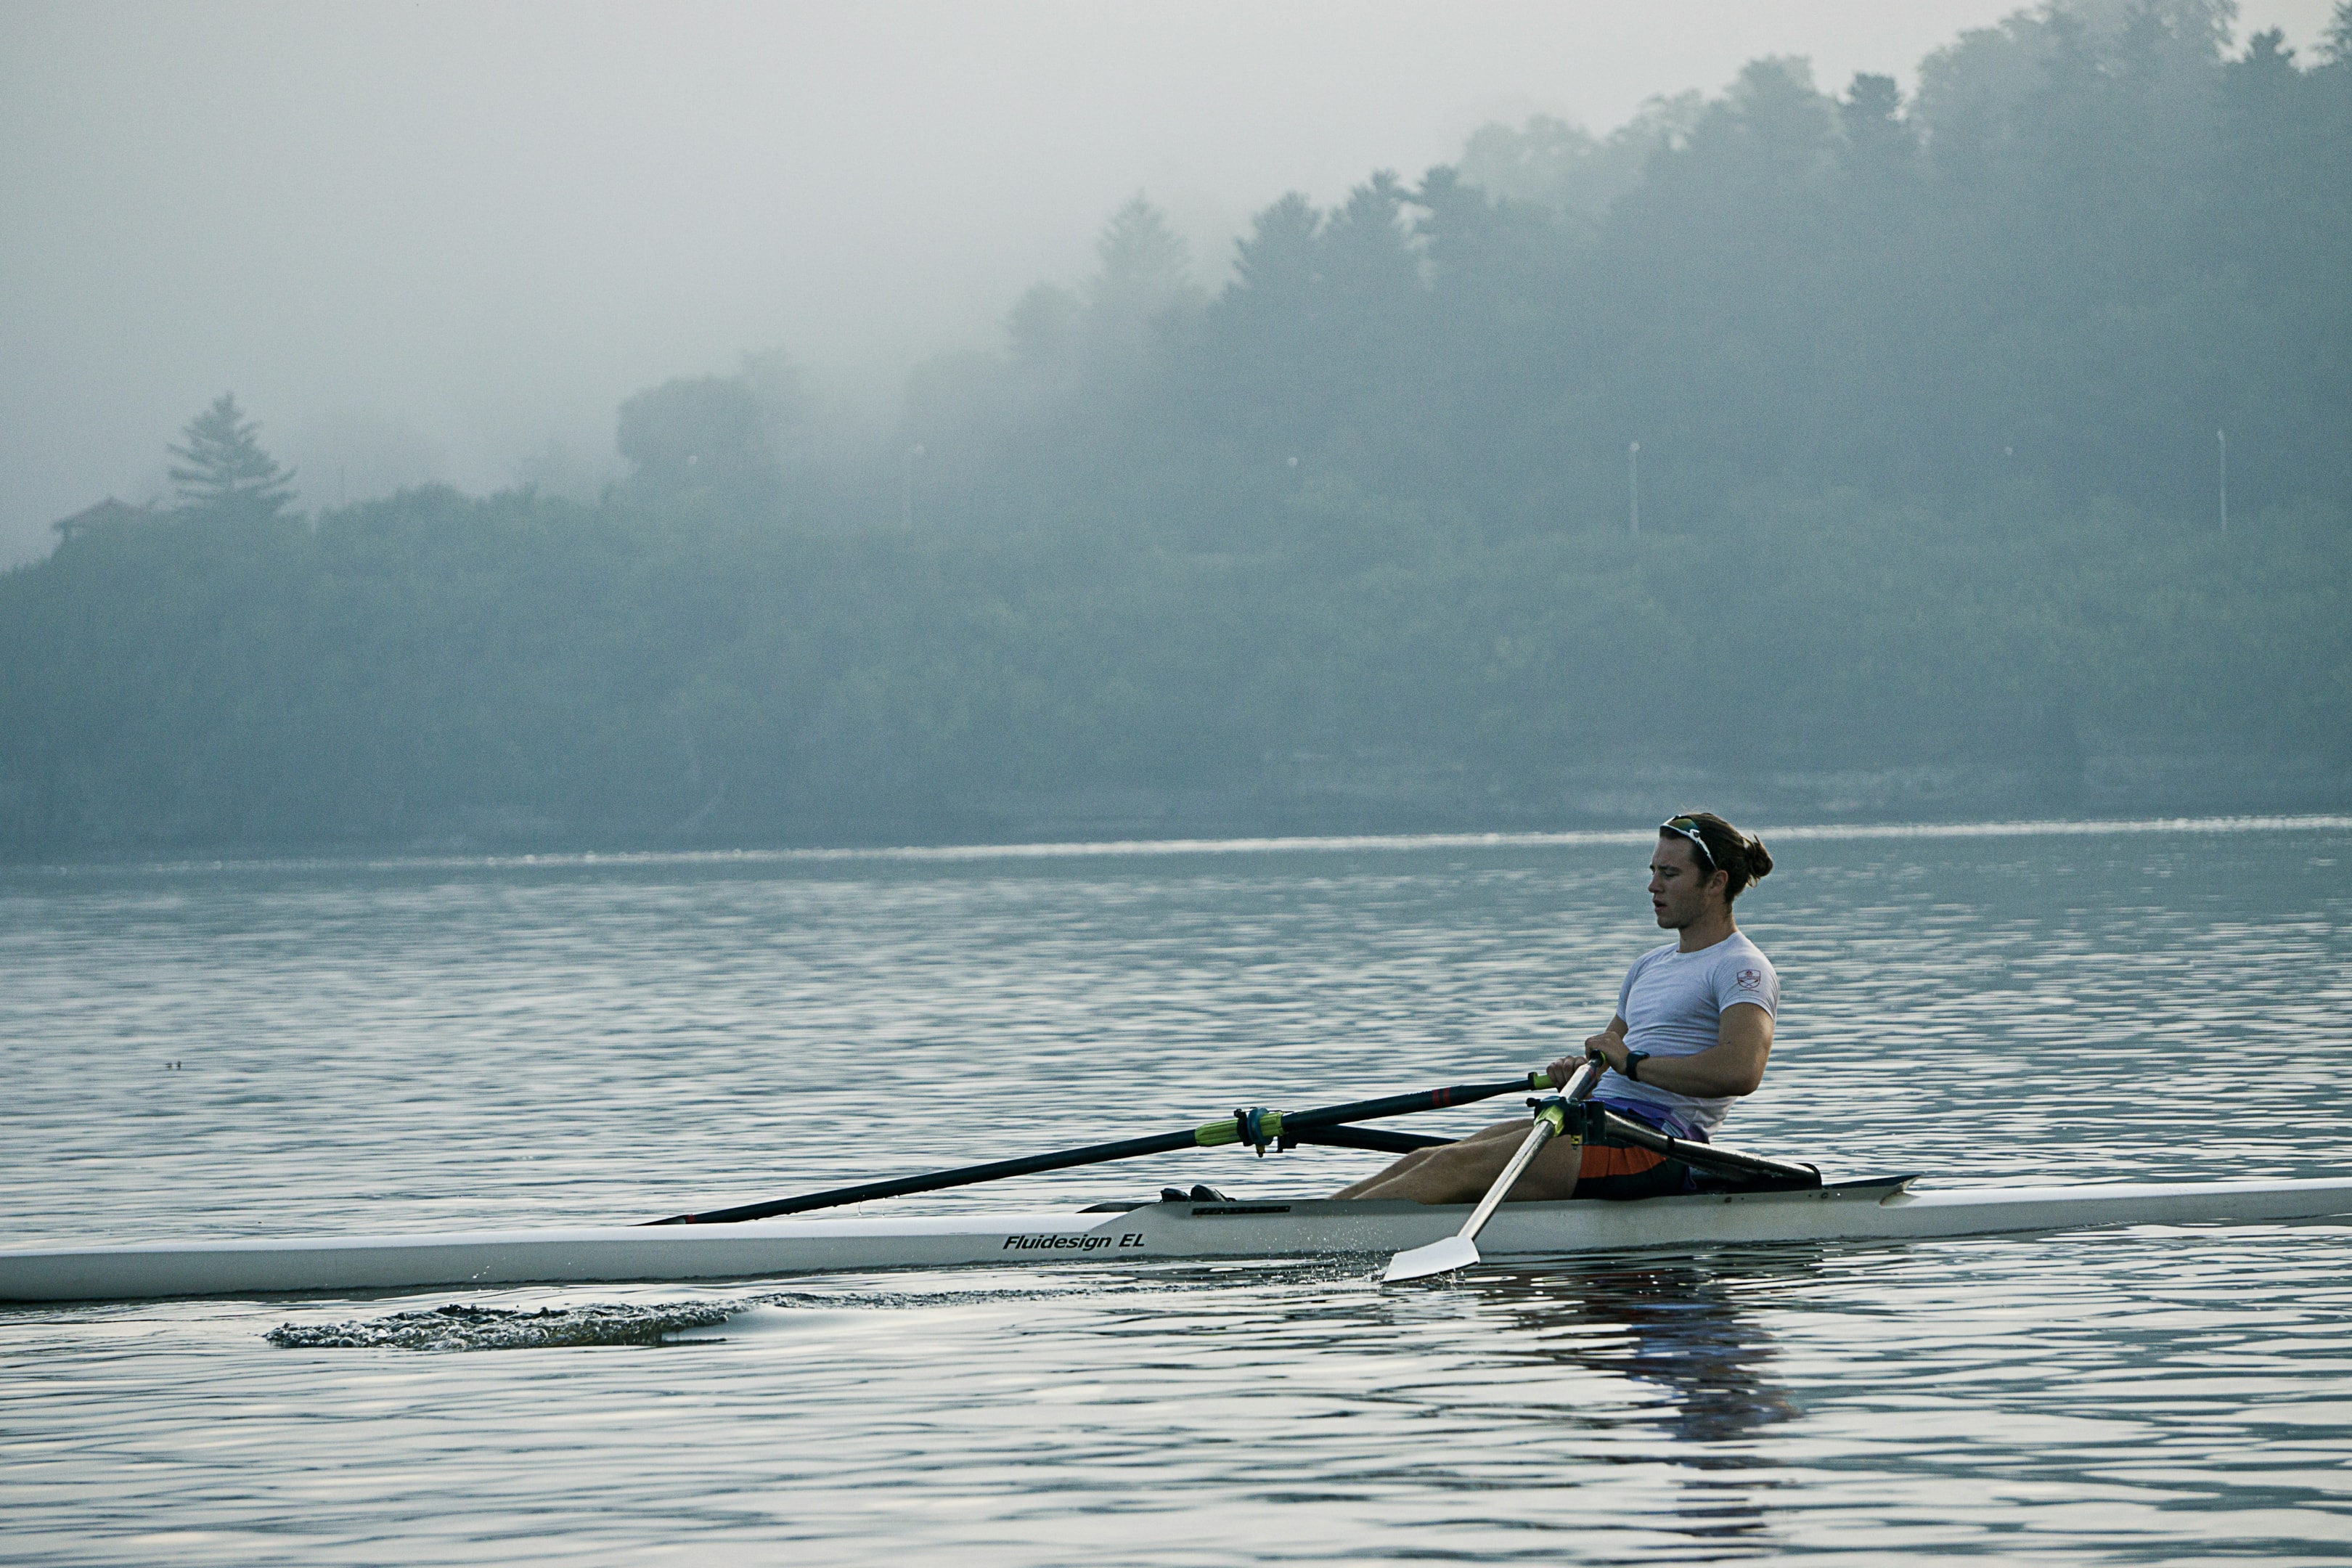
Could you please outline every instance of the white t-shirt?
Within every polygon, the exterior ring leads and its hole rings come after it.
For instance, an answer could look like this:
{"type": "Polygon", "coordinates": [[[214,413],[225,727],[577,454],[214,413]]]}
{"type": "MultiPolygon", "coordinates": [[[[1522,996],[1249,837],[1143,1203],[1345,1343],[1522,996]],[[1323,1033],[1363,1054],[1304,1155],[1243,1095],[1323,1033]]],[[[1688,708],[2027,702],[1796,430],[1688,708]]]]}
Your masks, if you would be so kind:
{"type": "MultiPolygon", "coordinates": [[[[1633,964],[1622,987],[1616,1014],[1627,1021],[1627,1047],[1660,1058],[1691,1056],[1717,1045],[1722,1014],[1734,1005],[1755,1005],[1776,1016],[1779,982],[1770,963],[1744,933],[1737,932],[1707,948],[1686,953],[1671,942],[1647,952],[1633,964]]],[[[1653,1118],[1710,1136],[1731,1104],[1731,1098],[1696,1098],[1629,1079],[1611,1068],[1593,1097],[1606,1104],[1650,1112],[1653,1118]]]]}

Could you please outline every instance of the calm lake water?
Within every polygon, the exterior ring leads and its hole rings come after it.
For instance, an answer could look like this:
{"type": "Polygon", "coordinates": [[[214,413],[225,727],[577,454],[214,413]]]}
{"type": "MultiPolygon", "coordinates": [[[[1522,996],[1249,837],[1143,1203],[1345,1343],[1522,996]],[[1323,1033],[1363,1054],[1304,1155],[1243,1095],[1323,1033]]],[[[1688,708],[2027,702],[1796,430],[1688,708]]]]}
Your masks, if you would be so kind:
{"type": "MultiPolygon", "coordinates": [[[[778,1281],[0,1310],[0,1560],[89,1563],[973,1562],[1033,1564],[1984,1558],[2018,1563],[2321,1562],[2352,1557],[2352,1226],[2318,1225],[2126,1231],[1864,1248],[1769,1248],[1580,1260],[1382,1292],[1362,1266],[1034,1268],[778,1281]],[[367,1349],[274,1344],[348,1322],[367,1349]]],[[[1186,850],[78,868],[0,873],[0,1243],[613,1221],[1196,1122],[1244,1104],[1301,1106],[1539,1066],[1607,1019],[1625,964],[1651,944],[1638,836],[1542,841],[1194,847],[1186,850]]],[[[2352,821],[1768,835],[1780,867],[1740,908],[1783,976],[1780,1042],[1764,1090],[1734,1110],[1724,1141],[1857,1174],[1919,1170],[1940,1183],[2340,1173],[2352,1169],[2352,821]]],[[[1204,1152],[907,1202],[908,1210],[1151,1196],[1163,1182],[1209,1180],[1241,1194],[1319,1193],[1370,1169],[1375,1157],[1306,1149],[1271,1159],[1204,1152]]]]}

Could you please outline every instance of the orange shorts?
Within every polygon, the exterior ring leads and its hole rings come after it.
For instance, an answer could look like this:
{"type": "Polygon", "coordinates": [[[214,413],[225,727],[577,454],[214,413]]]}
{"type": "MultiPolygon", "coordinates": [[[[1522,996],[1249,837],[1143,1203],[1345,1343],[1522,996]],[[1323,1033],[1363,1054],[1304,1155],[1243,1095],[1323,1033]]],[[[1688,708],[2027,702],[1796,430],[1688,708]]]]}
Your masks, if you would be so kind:
{"type": "Polygon", "coordinates": [[[1689,1190],[1689,1171],[1684,1164],[1651,1151],[1635,1147],[1588,1142],[1583,1145],[1576,1196],[1580,1198],[1633,1199],[1677,1194],[1689,1190]]]}

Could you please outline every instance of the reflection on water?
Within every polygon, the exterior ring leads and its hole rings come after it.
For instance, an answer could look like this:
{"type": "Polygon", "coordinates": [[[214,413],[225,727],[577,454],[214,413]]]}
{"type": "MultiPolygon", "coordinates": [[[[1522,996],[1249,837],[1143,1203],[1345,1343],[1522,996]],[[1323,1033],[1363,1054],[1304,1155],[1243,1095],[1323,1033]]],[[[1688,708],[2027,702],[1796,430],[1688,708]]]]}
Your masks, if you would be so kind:
{"type": "Polygon", "coordinates": [[[1657,1396],[1643,1405],[1644,1425],[1673,1446],[1676,1466],[1688,1471],[1674,1493],[1671,1521],[1658,1520],[1660,1529],[1719,1547],[1766,1541],[1766,1491],[1775,1484],[1769,1476],[1742,1474],[1769,1468],[1749,1440],[1798,1414],[1790,1394],[1770,1374],[1774,1349],[1767,1324],[1742,1304],[1747,1290],[1802,1285],[1820,1258],[1815,1248],[1758,1248],[1731,1263],[1727,1258],[1634,1259],[1616,1265],[1568,1266],[1553,1271],[1475,1273],[1454,1287],[1533,1340],[1521,1352],[1559,1361],[1601,1378],[1622,1379],[1657,1396]]]}
{"type": "MultiPolygon", "coordinates": [[[[1591,1259],[1381,1291],[1363,1266],[1045,1268],[820,1279],[0,1311],[0,1556],[79,1562],[456,1563],[543,1556],[1046,1564],[1979,1557],[2076,1563],[2341,1558],[2352,1532],[2352,1228],[2320,1224],[1591,1259]],[[343,1324],[393,1326],[376,1346],[331,1344],[343,1324]]],[[[1241,1102],[1296,1106],[1539,1065],[1606,1017],[1625,963],[1642,949],[1640,839],[1257,847],[1192,853],[220,867],[0,874],[0,1069],[9,1087],[0,1226],[14,1239],[618,1220],[1196,1121],[1241,1102]]],[[[1923,1169],[1939,1182],[2335,1171],[2352,1103],[2352,961],[2341,824],[2206,832],[1792,837],[1742,918],[1781,970],[1788,1004],[1767,1089],[1735,1111],[1736,1142],[1852,1173],[1923,1169]]],[[[1138,1197],[1181,1179],[1254,1195],[1328,1190],[1377,1157],[1301,1150],[1274,1160],[1204,1153],[1036,1178],[922,1207],[1138,1197]]]]}
{"type": "MultiPolygon", "coordinates": [[[[1768,1377],[1772,1347],[1724,1276],[1721,1254],[1700,1258],[1665,1257],[1540,1272],[1480,1271],[1463,1277],[1452,1287],[1543,1340],[1541,1352],[1594,1371],[1654,1384],[1675,1412],[1674,1434],[1709,1443],[1743,1436],[1791,1414],[1784,1394],[1768,1377]]],[[[1813,1247],[1755,1248],[1735,1265],[1741,1286],[1800,1284],[1820,1257],[1813,1247]]]]}

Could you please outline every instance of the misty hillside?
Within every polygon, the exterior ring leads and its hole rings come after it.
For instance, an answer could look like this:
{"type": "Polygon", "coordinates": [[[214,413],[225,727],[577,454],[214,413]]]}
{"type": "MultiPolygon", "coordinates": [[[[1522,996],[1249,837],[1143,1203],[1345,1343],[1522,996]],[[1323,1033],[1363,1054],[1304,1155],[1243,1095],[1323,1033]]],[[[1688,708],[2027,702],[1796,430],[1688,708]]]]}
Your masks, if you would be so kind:
{"type": "Polygon", "coordinates": [[[0,587],[0,841],[16,854],[169,844],[712,844],[1165,831],[1575,825],[1691,806],[1835,816],[2341,806],[2352,777],[2352,5],[2313,60],[2263,35],[2233,46],[2214,0],[2163,0],[2023,15],[1932,56],[1907,101],[1885,76],[1821,91],[1797,61],[1756,61],[1721,98],[1666,100],[1605,137],[1550,119],[1483,128],[1452,167],[1369,176],[1333,209],[1291,196],[1258,214],[1219,289],[1141,197],[1105,224],[1097,272],[1008,300],[1003,349],[926,365],[887,426],[839,411],[778,355],[646,388],[615,411],[627,479],[593,501],[429,489],[302,517],[247,410],[216,404],[176,447],[182,507],[97,509],[0,587]]]}

